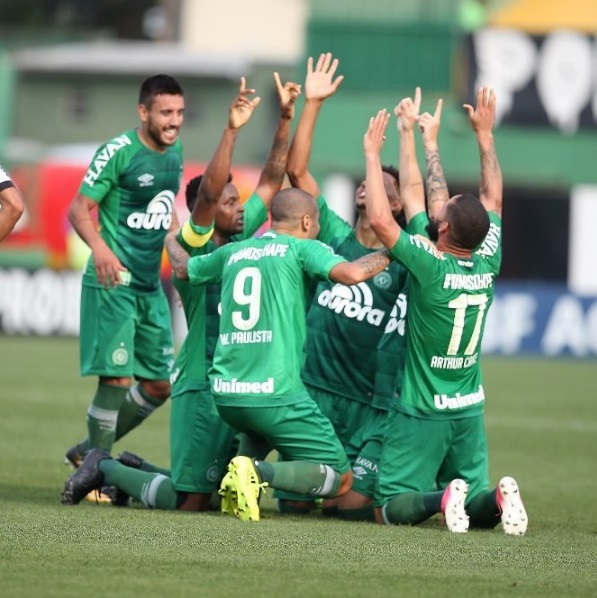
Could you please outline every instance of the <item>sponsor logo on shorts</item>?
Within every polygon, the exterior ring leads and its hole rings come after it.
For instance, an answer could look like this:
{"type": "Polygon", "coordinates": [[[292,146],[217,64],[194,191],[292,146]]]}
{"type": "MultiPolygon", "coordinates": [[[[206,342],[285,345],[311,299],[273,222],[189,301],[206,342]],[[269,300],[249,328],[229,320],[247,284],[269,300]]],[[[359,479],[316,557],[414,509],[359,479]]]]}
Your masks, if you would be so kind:
{"type": "Polygon", "coordinates": [[[111,357],[114,364],[120,366],[126,365],[128,361],[129,357],[127,350],[123,347],[120,347],[114,350],[111,357]]]}
{"type": "Polygon", "coordinates": [[[159,230],[161,229],[168,230],[172,221],[172,214],[175,194],[167,189],[157,194],[148,204],[145,212],[132,212],[127,219],[127,224],[131,229],[140,230],[159,230]]]}
{"type": "Polygon", "coordinates": [[[370,288],[364,283],[360,283],[356,285],[348,286],[340,284],[335,284],[331,289],[327,289],[320,293],[317,300],[320,305],[346,317],[360,321],[364,321],[375,326],[380,326],[384,318],[385,311],[373,307],[373,296],[370,288]]]}

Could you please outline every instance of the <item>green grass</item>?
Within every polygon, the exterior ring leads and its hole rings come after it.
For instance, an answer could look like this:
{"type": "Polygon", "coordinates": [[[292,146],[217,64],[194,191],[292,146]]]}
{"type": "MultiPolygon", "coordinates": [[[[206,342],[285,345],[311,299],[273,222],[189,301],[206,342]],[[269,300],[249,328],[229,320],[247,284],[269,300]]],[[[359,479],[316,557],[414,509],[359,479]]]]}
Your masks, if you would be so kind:
{"type": "MultiPolygon", "coordinates": [[[[570,360],[486,359],[487,423],[492,481],[507,473],[518,479],[530,518],[529,532],[523,538],[505,537],[501,530],[469,532],[465,535],[450,534],[437,519],[415,528],[329,521],[315,516],[303,519],[276,515],[267,496],[260,523],[245,523],[215,514],[202,514],[150,511],[139,508],[120,509],[85,502],[74,508],[61,507],[59,497],[68,469],[61,463],[64,450],[84,434],[85,413],[95,382],[77,377],[77,342],[66,339],[43,340],[0,337],[2,373],[0,436],[0,592],[3,597],[38,596],[168,596],[375,597],[392,596],[595,596],[597,592],[597,488],[595,458],[597,454],[597,363],[570,360]]],[[[164,408],[119,444],[157,463],[168,463],[168,406],[164,408]]]]}

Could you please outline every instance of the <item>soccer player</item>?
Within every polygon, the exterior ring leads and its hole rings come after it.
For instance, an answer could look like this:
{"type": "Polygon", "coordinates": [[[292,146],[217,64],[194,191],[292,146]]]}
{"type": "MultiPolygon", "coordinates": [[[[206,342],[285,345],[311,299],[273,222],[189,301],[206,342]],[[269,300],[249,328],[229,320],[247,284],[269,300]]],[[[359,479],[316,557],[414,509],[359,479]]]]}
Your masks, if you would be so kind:
{"type": "Polygon", "coordinates": [[[346,285],[357,284],[381,272],[390,263],[385,252],[377,252],[349,262],[315,239],[319,230],[317,202],[308,194],[298,189],[286,189],[276,194],[271,207],[272,228],[261,237],[221,248],[210,255],[188,259],[171,256],[178,277],[188,276],[192,284],[205,284],[222,279],[222,310],[219,339],[210,376],[215,402],[222,418],[242,433],[239,454],[264,457],[273,447],[286,459],[273,464],[243,456],[233,458],[222,483],[222,510],[244,519],[259,520],[258,494],[263,485],[317,497],[341,495],[349,490],[352,476],[346,455],[330,423],[307,393],[300,377],[305,330],[306,296],[309,278],[329,278],[346,285]]]}
{"type": "MultiPolygon", "coordinates": [[[[350,492],[338,499],[323,502],[324,513],[350,519],[373,519],[372,507],[379,454],[379,436],[386,410],[383,401],[372,407],[375,376],[378,365],[377,346],[383,336],[388,338],[389,350],[404,343],[404,320],[406,308],[406,270],[395,261],[389,267],[372,279],[355,286],[346,286],[328,280],[318,283],[307,317],[307,337],[302,378],[310,395],[330,420],[347,453],[353,469],[353,485],[350,492]]],[[[337,91],[343,77],[335,77],[340,62],[329,53],[320,55],[316,63],[309,57],[305,82],[305,104],[292,142],[288,163],[288,171],[292,184],[318,198],[321,228],[318,239],[333,248],[336,253],[350,260],[373,253],[384,246],[370,226],[365,203],[365,181],[356,189],[355,204],[358,217],[354,228],[329,209],[317,183],[308,169],[316,121],[324,102],[337,91]]],[[[399,189],[399,173],[394,167],[384,167],[382,177],[392,216],[404,223],[404,214],[399,189]]],[[[297,513],[306,512],[313,503],[301,498],[277,492],[281,512],[297,513]]]]}
{"type": "MultiPolygon", "coordinates": [[[[89,245],[92,253],[83,277],[81,298],[80,367],[82,376],[98,376],[98,384],[87,414],[88,440],[83,447],[98,447],[110,451],[116,437],[121,437],[140,423],[170,396],[169,377],[174,357],[169,306],[160,281],[160,268],[164,239],[168,231],[179,228],[173,206],[179,189],[183,165],[182,147],[178,137],[184,118],[184,92],[177,81],[168,75],[160,74],[147,78],[141,85],[137,110],[140,124],[110,140],[98,149],[69,208],[69,219],[79,236],[89,245]],[[99,231],[92,216],[97,209],[99,220],[99,231]]],[[[66,458],[77,466],[82,457],[76,446],[67,452],[66,458]]]]}
{"type": "Polygon", "coordinates": [[[22,196],[7,173],[0,167],[0,243],[11,232],[21,216],[24,210],[24,204],[22,196]]]}
{"type": "MultiPolygon", "coordinates": [[[[188,335],[177,357],[172,377],[172,400],[170,424],[171,472],[162,470],[128,452],[118,457],[122,462],[107,459],[107,452],[92,451],[80,469],[67,483],[63,497],[64,504],[76,504],[91,485],[97,486],[101,483],[118,487],[117,500],[122,500],[122,492],[139,500],[149,507],[198,511],[208,510],[211,493],[217,489],[231,455],[234,430],[220,419],[215,408],[207,376],[218,336],[220,284],[193,286],[187,281],[174,276],[174,284],[180,295],[188,326],[188,335]],[[101,463],[101,473],[97,467],[98,459],[101,463]],[[152,486],[154,492],[145,491],[152,486]]],[[[284,180],[291,121],[300,86],[290,81],[283,86],[278,75],[274,73],[280,108],[280,118],[271,149],[254,192],[244,205],[240,201],[239,193],[229,174],[232,153],[238,130],[248,121],[260,98],[249,99],[244,96],[255,91],[246,89],[242,81],[240,94],[230,108],[228,125],[220,143],[204,175],[192,179],[186,187],[186,199],[191,217],[178,234],[169,234],[165,242],[171,251],[181,250],[180,244],[191,255],[206,255],[222,245],[249,237],[267,220],[268,206],[284,180]]]]}
{"type": "Polygon", "coordinates": [[[389,116],[384,109],[371,119],[364,141],[367,176],[366,200],[371,224],[393,257],[404,264],[411,274],[407,334],[407,349],[405,375],[400,401],[391,412],[381,456],[376,516],[379,522],[394,524],[416,524],[439,512],[443,513],[449,530],[458,533],[467,532],[470,524],[477,527],[494,527],[501,520],[506,534],[522,535],[526,532],[528,521],[516,481],[510,477],[503,477],[495,489],[489,490],[486,440],[483,421],[484,392],[480,364],[480,347],[487,311],[493,299],[495,279],[499,271],[501,258],[502,177],[494,146],[492,130],[495,119],[495,95],[491,89],[483,88],[478,91],[476,108],[465,106],[478,143],[481,157],[480,199],[468,194],[452,196],[430,221],[429,234],[436,245],[408,234],[397,225],[388,210],[381,173],[380,153],[389,116]]]}

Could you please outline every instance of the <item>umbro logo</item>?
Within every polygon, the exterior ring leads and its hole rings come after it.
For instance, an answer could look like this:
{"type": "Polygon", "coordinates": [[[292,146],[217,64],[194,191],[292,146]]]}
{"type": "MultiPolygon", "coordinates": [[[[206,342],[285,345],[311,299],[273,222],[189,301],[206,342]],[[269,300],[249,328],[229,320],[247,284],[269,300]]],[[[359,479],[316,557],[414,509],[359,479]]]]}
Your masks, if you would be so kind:
{"type": "Polygon", "coordinates": [[[139,181],[141,187],[145,187],[153,185],[154,179],[154,175],[148,174],[150,173],[146,173],[138,177],[138,181],[139,181]]]}

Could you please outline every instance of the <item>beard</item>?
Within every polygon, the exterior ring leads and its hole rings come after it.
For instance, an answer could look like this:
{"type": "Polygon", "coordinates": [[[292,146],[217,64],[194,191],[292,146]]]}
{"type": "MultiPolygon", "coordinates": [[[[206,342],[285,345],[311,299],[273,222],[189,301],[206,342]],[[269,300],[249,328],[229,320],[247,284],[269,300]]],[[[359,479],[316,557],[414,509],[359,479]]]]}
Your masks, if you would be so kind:
{"type": "Polygon", "coordinates": [[[432,242],[437,242],[439,237],[438,224],[435,220],[430,220],[425,229],[429,237],[432,242]]]}

